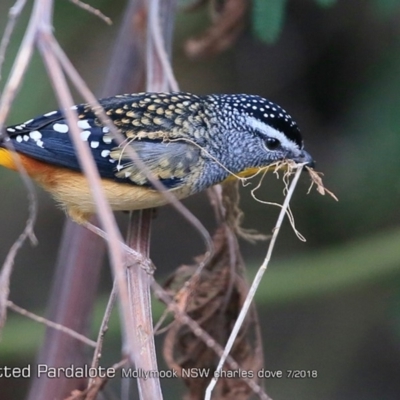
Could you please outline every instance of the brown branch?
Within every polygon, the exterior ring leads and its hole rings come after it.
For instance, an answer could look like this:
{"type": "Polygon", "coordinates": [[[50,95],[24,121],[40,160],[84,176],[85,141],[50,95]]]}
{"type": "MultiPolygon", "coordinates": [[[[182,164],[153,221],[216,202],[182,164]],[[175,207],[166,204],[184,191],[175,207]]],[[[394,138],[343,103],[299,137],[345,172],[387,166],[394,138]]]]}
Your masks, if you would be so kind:
{"type": "MultiPolygon", "coordinates": [[[[154,338],[150,287],[153,277],[147,274],[133,263],[126,271],[129,290],[129,302],[134,323],[135,347],[135,368],[139,370],[152,371],[158,370],[154,338]]],[[[138,251],[145,257],[149,257],[151,228],[151,221],[153,213],[153,209],[145,209],[147,210],[134,211],[130,213],[130,218],[127,237],[127,242],[129,246],[138,251]]],[[[142,399],[162,399],[161,386],[158,376],[153,379],[138,378],[137,383],[140,395],[142,399]]]]}
{"type": "MultiPolygon", "coordinates": [[[[29,215],[23,231],[10,249],[8,253],[0,274],[0,331],[6,320],[7,301],[9,294],[9,284],[16,255],[28,237],[34,241],[34,236],[33,229],[36,218],[37,210],[37,205],[36,194],[32,183],[26,172],[20,162],[19,157],[16,157],[16,164],[23,182],[27,190],[29,202],[29,215]]],[[[3,132],[4,124],[12,103],[22,82],[24,76],[33,53],[34,43],[34,35],[38,19],[40,15],[40,7],[34,7],[31,19],[11,71],[0,101],[0,133],[3,132]]],[[[20,11],[17,6],[17,13],[20,11]]]]}
{"type": "Polygon", "coordinates": [[[149,4],[148,21],[147,60],[147,79],[146,90],[150,92],[166,91],[170,90],[177,91],[180,89],[173,73],[172,67],[170,62],[173,24],[176,3],[175,5],[175,0],[162,1],[162,6],[164,9],[160,12],[160,4],[159,0],[151,0],[149,4]],[[160,15],[164,15],[161,20],[160,15]]]}
{"type": "MultiPolygon", "coordinates": [[[[102,352],[104,339],[106,333],[108,329],[108,325],[111,314],[114,307],[117,296],[117,290],[116,292],[117,287],[115,282],[114,282],[112,290],[109,297],[108,301],[99,330],[97,340],[95,346],[95,350],[93,355],[91,367],[96,369],[99,365],[102,352]]],[[[94,378],[89,379],[88,388],[94,383],[94,378]]]]}
{"type": "Polygon", "coordinates": [[[94,15],[99,18],[107,24],[112,26],[112,20],[101,12],[101,11],[91,6],[90,5],[79,0],[69,0],[78,7],[94,15]]]}
{"type": "Polygon", "coordinates": [[[19,314],[35,321],[53,329],[60,331],[68,335],[73,338],[78,340],[87,345],[92,347],[96,347],[96,342],[77,332],[67,327],[49,320],[46,318],[42,317],[16,305],[16,304],[9,300],[7,302],[7,307],[19,314]]]}
{"type": "MultiPolygon", "coordinates": [[[[55,315],[58,320],[67,321],[66,325],[73,324],[80,328],[76,330],[86,329],[91,315],[90,311],[94,301],[98,278],[104,252],[104,245],[100,239],[81,227],[80,227],[67,220],[66,230],[63,239],[63,248],[71,248],[66,254],[60,253],[57,278],[53,286],[53,296],[50,300],[51,310],[50,315],[55,315]],[[82,281],[86,284],[81,285],[82,281]]],[[[67,361],[81,352],[75,344],[64,340],[58,335],[47,331],[45,343],[38,360],[50,365],[67,361]]],[[[58,379],[56,386],[52,382],[34,383],[29,398],[51,398],[58,397],[62,393],[70,393],[72,389],[77,387],[77,382],[71,379],[67,380],[58,379]]],[[[110,84],[119,76],[110,74],[107,79],[110,84]]],[[[130,64],[126,66],[130,67],[128,77],[136,76],[130,72],[136,68],[130,64]]],[[[75,85],[81,83],[75,80],[75,85]]],[[[128,12],[125,17],[129,18],[128,12]]]]}
{"type": "MultiPolygon", "coordinates": [[[[150,371],[158,370],[154,338],[151,302],[151,287],[152,277],[133,264],[127,271],[131,309],[135,326],[136,344],[136,353],[135,368],[150,371]]],[[[161,30],[166,34],[166,44],[172,40],[172,29],[174,17],[174,0],[167,0],[163,1],[163,20],[159,21],[159,0],[149,0],[147,31],[147,78],[146,91],[168,91],[168,81],[175,85],[172,70],[169,64],[166,51],[162,41],[158,40],[161,30]],[[163,58],[164,64],[159,60],[163,58]],[[167,57],[167,63],[164,62],[167,57]]],[[[127,239],[127,243],[134,249],[149,258],[151,226],[153,210],[131,211],[127,239]]],[[[161,385],[158,377],[153,379],[138,378],[137,382],[140,396],[143,399],[162,399],[161,385]]],[[[134,161],[138,158],[135,154],[134,161]]]]}
{"type": "Polygon", "coordinates": [[[9,11],[9,15],[5,30],[0,43],[0,82],[2,78],[2,68],[4,63],[5,57],[6,52],[9,44],[10,39],[14,30],[16,22],[22,11],[26,3],[26,0],[16,0],[15,4],[11,7],[9,11]]]}

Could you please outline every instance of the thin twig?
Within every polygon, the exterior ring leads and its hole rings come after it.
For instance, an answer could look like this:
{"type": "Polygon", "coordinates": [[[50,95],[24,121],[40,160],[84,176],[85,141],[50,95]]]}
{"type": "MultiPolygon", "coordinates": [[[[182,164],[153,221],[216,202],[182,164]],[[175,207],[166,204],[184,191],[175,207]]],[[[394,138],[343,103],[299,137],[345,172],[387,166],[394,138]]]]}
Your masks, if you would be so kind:
{"type": "Polygon", "coordinates": [[[5,324],[6,316],[6,304],[9,294],[10,280],[16,255],[23,245],[28,237],[34,237],[33,230],[34,224],[36,220],[37,210],[37,198],[31,181],[23,175],[26,179],[25,184],[29,184],[28,188],[29,208],[29,216],[27,220],[23,231],[11,247],[3,264],[0,275],[0,332],[5,324]]]}
{"type": "MultiPolygon", "coordinates": [[[[0,132],[2,132],[5,121],[13,101],[21,84],[32,56],[35,42],[35,35],[41,14],[41,6],[40,1],[37,1],[32,12],[32,16],[17,55],[0,101],[0,132]]],[[[27,190],[29,202],[29,215],[23,231],[10,249],[2,268],[0,276],[0,331],[5,322],[6,316],[6,301],[8,300],[10,279],[15,258],[17,253],[29,236],[33,240],[34,236],[33,229],[36,218],[37,210],[37,205],[36,194],[32,183],[21,163],[19,158],[15,157],[17,168],[20,173],[22,181],[27,190]]]]}
{"type": "Polygon", "coordinates": [[[27,190],[28,204],[28,217],[25,223],[25,226],[22,232],[13,244],[8,252],[0,273],[0,332],[6,321],[6,301],[8,301],[10,281],[15,259],[18,252],[21,249],[27,238],[30,238],[32,244],[37,245],[37,240],[34,233],[34,226],[37,216],[38,205],[36,192],[32,182],[21,162],[19,156],[15,154],[12,154],[15,163],[20,173],[20,176],[23,183],[27,190]]]}
{"type": "Polygon", "coordinates": [[[77,332],[65,326],[51,321],[45,318],[31,312],[23,308],[18,306],[14,303],[8,299],[7,303],[7,307],[15,312],[42,324],[65,333],[66,334],[78,340],[87,345],[92,347],[96,347],[96,342],[77,332]]]}
{"type": "Polygon", "coordinates": [[[271,239],[266,256],[256,275],[250,288],[247,296],[230,335],[214,375],[207,388],[205,394],[205,400],[211,400],[212,392],[218,380],[218,376],[233,346],[244,320],[251,305],[252,301],[271,258],[272,252],[284,218],[292,196],[303,168],[304,164],[298,165],[298,167],[287,193],[281,210],[278,217],[271,239]]]}
{"type": "MultiPolygon", "coordinates": [[[[111,315],[112,311],[114,307],[117,296],[117,286],[115,280],[112,289],[107,304],[99,330],[97,339],[94,353],[93,355],[91,367],[96,368],[98,367],[101,356],[103,345],[105,335],[108,329],[108,325],[111,315]]],[[[88,388],[94,383],[94,378],[89,379],[88,388]]]]}
{"type": "MultiPolygon", "coordinates": [[[[94,400],[104,397],[98,394],[102,391],[105,385],[109,379],[107,376],[103,377],[98,376],[92,379],[93,383],[90,387],[88,387],[83,391],[79,390],[75,390],[66,398],[63,400],[94,400]]],[[[106,369],[114,372],[120,369],[127,364],[127,359],[125,358],[106,369]]]]}
{"type": "MultiPolygon", "coordinates": [[[[153,274],[154,270],[154,266],[151,261],[151,260],[145,257],[139,252],[133,249],[122,242],[120,242],[120,247],[124,250],[125,254],[134,258],[136,265],[141,268],[149,274],[153,274]]],[[[82,225],[89,230],[102,238],[106,241],[108,241],[109,237],[108,233],[89,222],[86,222],[82,225]]],[[[133,261],[126,260],[127,264],[131,265],[133,261]]]]}
{"type": "MultiPolygon", "coordinates": [[[[149,35],[148,39],[152,38],[148,43],[148,47],[152,47],[154,44],[154,51],[148,51],[147,54],[148,66],[154,64],[154,56],[156,55],[162,67],[162,74],[166,79],[166,84],[170,90],[175,91],[179,91],[179,86],[174,75],[170,61],[166,50],[161,28],[159,8],[159,0],[152,0],[149,4],[148,22],[149,30],[149,35]]],[[[168,88],[162,88],[156,87],[155,83],[157,80],[155,79],[154,68],[148,68],[147,83],[147,91],[154,91],[167,90],[168,88]]]]}
{"type": "Polygon", "coordinates": [[[41,5],[39,0],[36,0],[31,19],[21,44],[3,93],[0,105],[0,132],[2,128],[10,109],[12,103],[20,87],[33,53],[35,42],[38,22],[40,19],[41,5]]]}
{"type": "Polygon", "coordinates": [[[70,0],[70,2],[71,2],[80,8],[94,15],[104,21],[107,25],[112,25],[112,20],[101,12],[100,10],[95,8],[90,5],[79,0],[70,0]]]}
{"type": "Polygon", "coordinates": [[[5,58],[5,55],[13,32],[17,21],[26,3],[26,0],[17,0],[14,5],[10,8],[9,13],[7,24],[0,44],[0,82],[2,78],[2,69],[5,58]]]}

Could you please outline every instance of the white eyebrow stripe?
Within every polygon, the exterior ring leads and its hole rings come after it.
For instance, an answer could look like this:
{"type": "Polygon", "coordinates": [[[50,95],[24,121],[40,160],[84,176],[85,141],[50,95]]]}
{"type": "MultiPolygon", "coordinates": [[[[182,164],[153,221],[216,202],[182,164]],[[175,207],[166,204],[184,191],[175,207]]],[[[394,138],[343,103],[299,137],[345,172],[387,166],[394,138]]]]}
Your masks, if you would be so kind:
{"type": "Polygon", "coordinates": [[[285,149],[293,151],[295,153],[299,151],[300,149],[298,145],[287,137],[285,134],[266,124],[253,117],[246,116],[246,120],[247,124],[253,128],[258,130],[265,134],[266,136],[275,138],[280,141],[282,145],[285,149]]]}

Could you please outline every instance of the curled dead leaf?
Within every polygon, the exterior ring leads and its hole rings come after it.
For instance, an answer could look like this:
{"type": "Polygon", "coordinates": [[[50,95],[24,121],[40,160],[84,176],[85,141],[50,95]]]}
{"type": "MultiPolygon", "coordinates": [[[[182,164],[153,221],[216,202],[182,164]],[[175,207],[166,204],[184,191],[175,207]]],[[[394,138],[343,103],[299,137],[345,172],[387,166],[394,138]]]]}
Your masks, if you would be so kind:
{"type": "MultiPolygon", "coordinates": [[[[227,49],[233,45],[245,27],[247,12],[251,4],[248,0],[225,0],[223,1],[209,0],[210,5],[212,24],[207,30],[198,36],[187,40],[184,47],[186,54],[192,59],[208,57],[219,53],[227,49]]],[[[204,1],[197,1],[191,9],[194,9],[205,3],[204,1]]]]}

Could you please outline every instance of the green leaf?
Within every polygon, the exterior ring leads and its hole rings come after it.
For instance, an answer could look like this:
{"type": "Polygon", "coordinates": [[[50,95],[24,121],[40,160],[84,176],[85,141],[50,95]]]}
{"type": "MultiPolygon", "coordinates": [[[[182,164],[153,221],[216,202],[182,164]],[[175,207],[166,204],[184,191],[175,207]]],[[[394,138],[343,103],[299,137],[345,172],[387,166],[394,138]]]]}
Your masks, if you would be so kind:
{"type": "Polygon", "coordinates": [[[287,0],[253,0],[252,17],[252,21],[253,31],[256,37],[268,43],[272,43],[276,41],[282,29],[284,16],[284,13],[287,0]]]}

